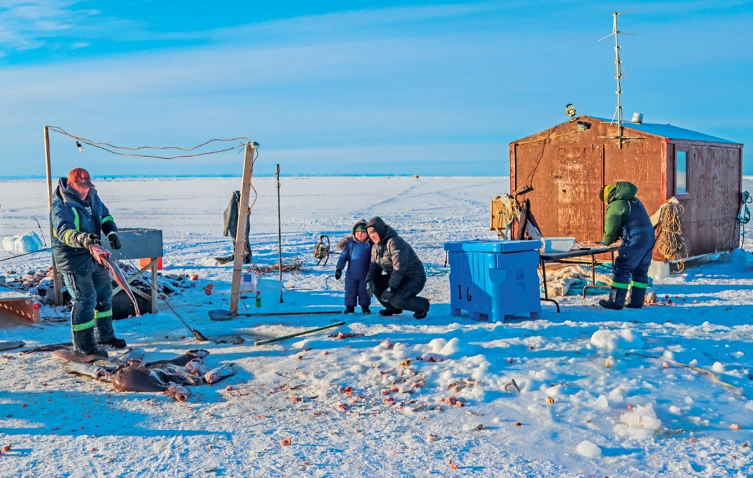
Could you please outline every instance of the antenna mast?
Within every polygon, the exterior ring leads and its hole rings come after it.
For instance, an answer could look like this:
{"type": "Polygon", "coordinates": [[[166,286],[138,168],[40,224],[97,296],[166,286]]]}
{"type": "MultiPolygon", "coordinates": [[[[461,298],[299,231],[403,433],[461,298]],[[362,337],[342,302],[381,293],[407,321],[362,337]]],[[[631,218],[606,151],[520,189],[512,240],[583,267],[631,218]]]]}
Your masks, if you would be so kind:
{"type": "Polygon", "coordinates": [[[617,16],[634,11],[634,9],[623,12],[615,12],[612,14],[613,18],[613,30],[611,34],[598,40],[601,41],[614,35],[615,40],[615,62],[617,89],[616,93],[617,97],[617,107],[612,119],[612,125],[617,119],[618,133],[617,137],[618,141],[618,147],[621,149],[623,142],[623,118],[621,100],[621,78],[628,75],[624,71],[620,58],[619,34],[621,33],[635,36],[635,34],[618,31],[617,16]]]}

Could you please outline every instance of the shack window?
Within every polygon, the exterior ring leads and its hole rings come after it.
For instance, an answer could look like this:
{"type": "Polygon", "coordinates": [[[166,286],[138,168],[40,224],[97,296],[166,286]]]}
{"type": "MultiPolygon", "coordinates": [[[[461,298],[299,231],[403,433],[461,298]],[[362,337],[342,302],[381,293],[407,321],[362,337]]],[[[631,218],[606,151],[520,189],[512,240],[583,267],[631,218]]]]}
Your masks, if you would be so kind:
{"type": "Polygon", "coordinates": [[[676,172],[675,176],[676,180],[676,189],[675,194],[684,194],[688,193],[687,184],[687,166],[686,157],[687,155],[685,151],[676,151],[676,172]]]}

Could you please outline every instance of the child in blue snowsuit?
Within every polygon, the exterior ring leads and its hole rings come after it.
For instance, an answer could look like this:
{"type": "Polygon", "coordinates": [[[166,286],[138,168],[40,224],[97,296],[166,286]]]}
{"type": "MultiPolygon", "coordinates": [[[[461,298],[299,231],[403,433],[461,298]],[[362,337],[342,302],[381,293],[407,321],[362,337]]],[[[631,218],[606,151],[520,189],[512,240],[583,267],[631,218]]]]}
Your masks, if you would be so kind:
{"type": "Polygon", "coordinates": [[[365,221],[360,220],[353,226],[352,234],[341,240],[337,247],[342,250],[336,267],[335,278],[339,280],[347,262],[348,266],[345,278],[345,314],[354,313],[357,301],[364,314],[370,314],[371,297],[366,291],[366,276],[369,270],[372,244],[368,238],[365,221]]]}

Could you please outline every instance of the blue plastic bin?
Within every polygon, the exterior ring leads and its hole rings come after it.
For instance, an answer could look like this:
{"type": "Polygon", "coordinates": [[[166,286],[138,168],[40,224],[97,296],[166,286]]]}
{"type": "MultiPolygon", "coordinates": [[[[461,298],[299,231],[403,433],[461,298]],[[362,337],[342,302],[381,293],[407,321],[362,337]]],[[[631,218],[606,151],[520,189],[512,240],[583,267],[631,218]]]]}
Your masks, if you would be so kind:
{"type": "Polygon", "coordinates": [[[508,317],[527,315],[532,319],[538,319],[541,311],[539,278],[538,273],[540,241],[503,241],[473,240],[444,243],[444,249],[448,252],[450,268],[451,307],[453,315],[461,315],[461,310],[466,310],[470,317],[480,320],[503,320],[508,317]]]}

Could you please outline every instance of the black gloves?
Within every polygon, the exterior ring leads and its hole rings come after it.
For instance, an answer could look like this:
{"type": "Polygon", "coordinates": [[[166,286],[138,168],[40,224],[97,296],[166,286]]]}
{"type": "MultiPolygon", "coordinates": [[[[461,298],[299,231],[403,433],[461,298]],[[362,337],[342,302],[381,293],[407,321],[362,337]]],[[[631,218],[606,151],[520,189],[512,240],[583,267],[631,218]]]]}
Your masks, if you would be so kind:
{"type": "Polygon", "coordinates": [[[368,281],[366,284],[366,291],[369,297],[374,295],[374,282],[372,281],[368,281]]]}
{"type": "Polygon", "coordinates": [[[382,302],[389,303],[391,298],[394,296],[393,292],[388,289],[384,292],[383,293],[381,297],[382,302]]]}
{"type": "Polygon", "coordinates": [[[84,232],[80,232],[75,235],[75,240],[84,248],[88,249],[90,245],[98,244],[100,240],[99,237],[94,234],[84,232]]]}
{"type": "Polygon", "coordinates": [[[107,235],[107,237],[113,250],[117,250],[121,248],[122,246],[121,242],[117,234],[118,233],[111,232],[111,233],[107,235]]]}
{"type": "Polygon", "coordinates": [[[340,279],[342,274],[342,270],[338,269],[336,269],[335,274],[335,279],[338,280],[340,279]]]}

